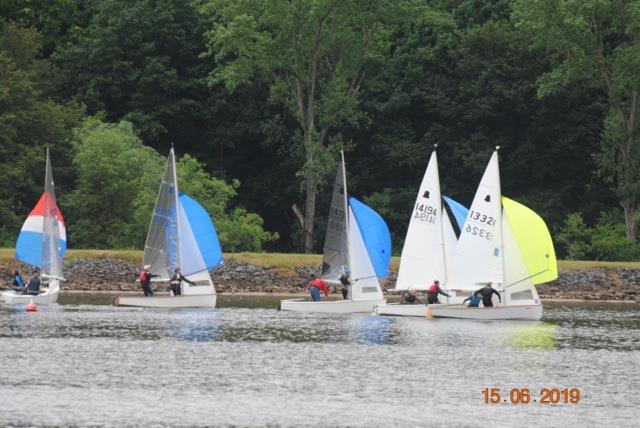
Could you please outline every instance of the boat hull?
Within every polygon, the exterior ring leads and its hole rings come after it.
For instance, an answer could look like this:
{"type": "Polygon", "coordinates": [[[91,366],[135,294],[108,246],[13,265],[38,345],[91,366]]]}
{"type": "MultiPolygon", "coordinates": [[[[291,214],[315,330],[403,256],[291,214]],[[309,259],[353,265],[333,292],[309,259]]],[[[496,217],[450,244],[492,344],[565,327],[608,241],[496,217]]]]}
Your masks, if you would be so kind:
{"type": "Polygon", "coordinates": [[[200,294],[196,295],[164,296],[116,296],[113,303],[114,306],[148,307],[153,308],[191,308],[200,307],[215,308],[217,299],[217,294],[200,294]]]}
{"type": "Polygon", "coordinates": [[[374,306],[386,303],[386,299],[364,300],[348,300],[326,301],[317,302],[307,301],[300,299],[292,299],[290,300],[284,300],[280,302],[279,309],[283,311],[291,311],[313,313],[370,313],[374,306]]]}
{"type": "Polygon", "coordinates": [[[426,317],[427,305],[421,304],[401,304],[393,303],[391,304],[380,304],[375,306],[372,311],[372,315],[379,316],[398,316],[421,317],[426,317]]]}
{"type": "Polygon", "coordinates": [[[32,302],[38,305],[44,305],[56,303],[59,295],[59,290],[52,291],[47,288],[43,288],[43,292],[37,295],[30,295],[17,293],[13,290],[2,292],[0,296],[0,300],[7,304],[14,305],[25,305],[32,302]]]}
{"type": "Polygon", "coordinates": [[[427,317],[440,318],[452,318],[482,320],[540,320],[542,315],[542,304],[533,305],[525,305],[503,306],[471,308],[461,305],[428,305],[426,313],[427,317]]]}

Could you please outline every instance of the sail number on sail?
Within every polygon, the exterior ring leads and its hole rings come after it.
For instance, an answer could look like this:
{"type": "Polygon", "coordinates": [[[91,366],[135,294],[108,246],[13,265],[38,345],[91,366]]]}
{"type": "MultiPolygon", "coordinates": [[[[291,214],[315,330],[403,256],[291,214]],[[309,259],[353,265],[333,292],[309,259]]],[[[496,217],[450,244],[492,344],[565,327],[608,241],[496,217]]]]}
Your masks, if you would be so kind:
{"type": "Polygon", "coordinates": [[[422,204],[418,202],[415,207],[414,212],[413,218],[419,221],[427,223],[432,223],[432,224],[436,222],[437,214],[437,208],[432,206],[427,205],[423,203],[422,204]]]}

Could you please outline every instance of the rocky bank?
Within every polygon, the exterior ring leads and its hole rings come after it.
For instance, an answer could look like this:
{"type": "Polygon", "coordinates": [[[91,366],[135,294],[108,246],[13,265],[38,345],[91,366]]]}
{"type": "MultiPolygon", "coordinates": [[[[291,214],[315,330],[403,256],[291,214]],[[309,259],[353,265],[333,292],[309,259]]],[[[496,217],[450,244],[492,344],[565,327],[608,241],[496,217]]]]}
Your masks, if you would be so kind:
{"type": "MultiPolygon", "coordinates": [[[[640,302],[640,270],[622,269],[567,270],[561,272],[557,281],[536,287],[542,298],[555,299],[614,300],[640,302]]],[[[310,277],[319,275],[319,267],[300,267],[293,270],[284,270],[265,268],[238,261],[228,261],[211,275],[218,291],[224,293],[255,292],[278,293],[303,293],[310,277]]],[[[76,259],[65,263],[65,275],[68,281],[63,284],[63,290],[94,291],[139,291],[139,285],[135,282],[139,273],[139,267],[120,260],[106,259],[76,259]]],[[[10,287],[13,269],[19,269],[26,281],[34,271],[28,267],[17,263],[0,266],[0,276],[5,279],[0,282],[0,287],[10,287]]],[[[393,288],[397,276],[393,275],[383,283],[383,287],[393,288]]],[[[156,289],[161,291],[168,289],[168,285],[156,284],[156,289]]]]}

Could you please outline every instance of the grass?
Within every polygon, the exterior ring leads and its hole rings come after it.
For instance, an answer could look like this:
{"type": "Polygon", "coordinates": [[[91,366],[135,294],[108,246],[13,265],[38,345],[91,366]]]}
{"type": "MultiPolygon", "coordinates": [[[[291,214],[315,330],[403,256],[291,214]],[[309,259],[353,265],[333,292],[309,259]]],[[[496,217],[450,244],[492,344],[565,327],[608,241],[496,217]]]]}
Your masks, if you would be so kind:
{"type": "MultiPolygon", "coordinates": [[[[225,259],[245,262],[259,266],[281,270],[292,270],[296,267],[311,266],[320,266],[323,256],[316,254],[259,253],[228,253],[224,255],[225,259]]],[[[72,260],[80,258],[93,258],[97,259],[106,258],[122,260],[137,265],[142,265],[143,252],[139,250],[69,250],[65,260],[72,260]]],[[[615,262],[558,260],[558,267],[560,271],[575,270],[600,269],[614,269],[619,268],[640,269],[640,262],[615,262]]],[[[1,248],[0,253],[0,264],[9,265],[15,262],[15,250],[11,248],[1,248]]],[[[397,272],[399,265],[399,257],[392,257],[391,269],[397,272]]]]}

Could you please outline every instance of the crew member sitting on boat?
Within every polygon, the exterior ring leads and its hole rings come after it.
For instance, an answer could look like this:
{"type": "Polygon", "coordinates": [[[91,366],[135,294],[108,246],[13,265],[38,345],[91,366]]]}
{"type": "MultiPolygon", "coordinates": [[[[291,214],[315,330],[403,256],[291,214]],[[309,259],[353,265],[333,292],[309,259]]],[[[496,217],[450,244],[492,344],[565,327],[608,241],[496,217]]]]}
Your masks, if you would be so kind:
{"type": "Polygon", "coordinates": [[[150,273],[151,265],[145,265],[140,275],[140,282],[144,292],[145,297],[154,295],[153,291],[151,288],[151,278],[159,275],[150,273]]]}
{"type": "Polygon", "coordinates": [[[27,294],[32,295],[38,295],[40,289],[41,281],[37,273],[32,276],[27,286],[27,294]]]}
{"type": "Polygon", "coordinates": [[[479,307],[479,304],[481,300],[481,296],[479,292],[477,291],[470,296],[463,300],[462,304],[463,304],[468,301],[469,301],[468,307],[479,307]]]}
{"type": "Polygon", "coordinates": [[[324,291],[325,297],[328,296],[329,288],[325,281],[321,279],[317,278],[308,283],[307,288],[311,295],[312,300],[315,302],[321,301],[320,291],[324,291]]]}
{"type": "Polygon", "coordinates": [[[24,281],[20,274],[18,270],[15,270],[14,272],[13,285],[13,289],[18,293],[22,293],[26,291],[24,281]]]}
{"type": "Polygon", "coordinates": [[[340,277],[339,279],[341,284],[341,291],[343,299],[347,301],[349,293],[349,288],[351,284],[348,273],[343,273],[340,277]]]}
{"type": "Polygon", "coordinates": [[[171,290],[174,296],[178,296],[181,295],[181,286],[182,280],[192,285],[196,283],[191,281],[181,274],[180,268],[176,268],[173,275],[170,279],[171,290]]]}
{"type": "Polygon", "coordinates": [[[440,303],[438,299],[438,295],[441,294],[445,296],[450,297],[450,295],[445,292],[440,288],[439,284],[439,280],[435,279],[433,283],[429,289],[427,293],[427,299],[429,304],[436,304],[440,303]]]}
{"type": "Polygon", "coordinates": [[[478,293],[482,296],[483,307],[493,307],[492,296],[495,293],[498,297],[500,303],[501,301],[501,297],[500,293],[496,290],[492,288],[492,284],[488,283],[486,286],[476,291],[478,293]]]}
{"type": "Polygon", "coordinates": [[[411,288],[410,290],[403,292],[401,302],[401,304],[418,304],[418,303],[422,304],[423,302],[420,301],[417,297],[416,290],[415,288],[411,288]]]}

